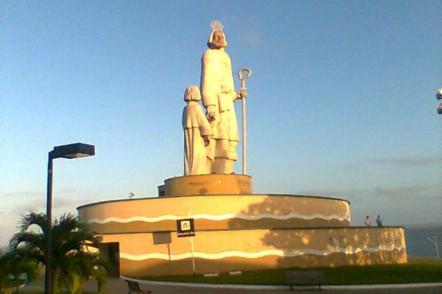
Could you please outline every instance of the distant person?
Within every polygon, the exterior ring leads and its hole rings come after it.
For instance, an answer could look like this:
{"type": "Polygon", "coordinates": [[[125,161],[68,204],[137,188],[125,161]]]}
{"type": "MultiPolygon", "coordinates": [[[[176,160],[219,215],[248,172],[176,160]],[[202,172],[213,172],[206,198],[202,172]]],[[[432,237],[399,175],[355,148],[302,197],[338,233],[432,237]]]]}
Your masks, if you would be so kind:
{"type": "Polygon", "coordinates": [[[364,222],[365,226],[370,227],[370,217],[368,216],[366,216],[364,222]]]}
{"type": "Polygon", "coordinates": [[[377,227],[383,227],[382,219],[381,218],[379,214],[378,213],[376,220],[377,227]]]}

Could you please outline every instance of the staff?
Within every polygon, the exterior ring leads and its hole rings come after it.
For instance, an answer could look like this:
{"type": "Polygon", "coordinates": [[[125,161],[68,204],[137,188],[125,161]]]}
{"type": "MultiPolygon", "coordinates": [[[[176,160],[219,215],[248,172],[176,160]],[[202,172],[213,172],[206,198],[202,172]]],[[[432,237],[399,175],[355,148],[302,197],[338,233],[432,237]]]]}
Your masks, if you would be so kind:
{"type": "MultiPolygon", "coordinates": [[[[243,135],[242,154],[243,159],[242,166],[242,173],[245,175],[247,172],[247,149],[246,151],[247,143],[247,133],[246,129],[247,125],[246,112],[246,97],[242,95],[242,135],[243,135]]],[[[241,81],[241,92],[247,90],[246,87],[246,80],[252,76],[252,71],[250,68],[244,67],[239,70],[238,74],[239,78],[241,81]]]]}

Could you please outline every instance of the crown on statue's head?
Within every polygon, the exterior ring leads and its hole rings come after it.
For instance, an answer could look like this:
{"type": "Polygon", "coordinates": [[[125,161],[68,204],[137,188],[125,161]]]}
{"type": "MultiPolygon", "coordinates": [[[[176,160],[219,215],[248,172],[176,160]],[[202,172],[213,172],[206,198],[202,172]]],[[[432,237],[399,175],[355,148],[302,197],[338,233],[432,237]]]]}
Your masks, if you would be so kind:
{"type": "Polygon", "coordinates": [[[213,20],[211,23],[210,28],[211,26],[212,32],[219,31],[223,32],[224,25],[223,27],[222,23],[218,20],[213,20]]]}

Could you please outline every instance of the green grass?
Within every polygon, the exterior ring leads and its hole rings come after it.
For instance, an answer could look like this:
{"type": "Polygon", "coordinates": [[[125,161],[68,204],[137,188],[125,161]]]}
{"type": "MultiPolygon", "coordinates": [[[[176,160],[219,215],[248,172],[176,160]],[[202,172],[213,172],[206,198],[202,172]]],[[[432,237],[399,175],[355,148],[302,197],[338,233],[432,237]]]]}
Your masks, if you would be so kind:
{"type": "MultiPolygon", "coordinates": [[[[44,290],[38,290],[32,291],[24,290],[20,289],[19,292],[19,293],[28,294],[43,294],[45,293],[44,290]]],[[[96,294],[96,292],[83,291],[82,294],[96,294]]],[[[11,292],[14,293],[16,292],[11,292]]]]}
{"type": "MultiPolygon", "coordinates": [[[[417,259],[409,261],[407,264],[395,265],[354,266],[331,268],[325,268],[326,283],[334,285],[347,284],[379,284],[412,283],[442,282],[442,261],[425,259],[417,259]]],[[[143,278],[147,280],[178,282],[203,283],[224,284],[247,284],[270,285],[282,285],[287,284],[286,279],[286,271],[290,269],[278,269],[274,270],[270,270],[252,271],[244,272],[240,275],[236,275],[232,276],[227,273],[223,273],[216,277],[205,277],[201,275],[189,276],[163,276],[162,277],[148,276],[143,278]]]]}

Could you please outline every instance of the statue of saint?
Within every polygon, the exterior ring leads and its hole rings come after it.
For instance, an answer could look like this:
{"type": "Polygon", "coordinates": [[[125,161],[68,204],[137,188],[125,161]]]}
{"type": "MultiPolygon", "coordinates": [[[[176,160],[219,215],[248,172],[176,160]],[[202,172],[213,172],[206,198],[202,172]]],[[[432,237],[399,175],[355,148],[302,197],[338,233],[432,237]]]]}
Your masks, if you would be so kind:
{"type": "Polygon", "coordinates": [[[205,116],[201,107],[198,103],[201,99],[200,91],[198,86],[190,86],[185,90],[184,99],[188,105],[183,108],[182,123],[184,134],[184,175],[189,175],[210,174],[210,168],[213,158],[209,158],[206,149],[210,142],[210,138],[212,135],[212,129],[208,121],[205,116]]]}
{"type": "Polygon", "coordinates": [[[234,100],[246,98],[247,93],[244,89],[240,92],[235,91],[230,57],[225,51],[227,44],[226,37],[223,31],[223,27],[220,22],[214,21],[211,26],[212,30],[207,45],[209,47],[202,57],[201,80],[201,89],[203,105],[206,106],[207,116],[213,131],[213,135],[209,149],[209,156],[214,158],[213,164],[210,168],[212,173],[221,174],[231,174],[234,170],[234,163],[237,159],[236,147],[239,141],[237,119],[234,104],[234,100]]]}

